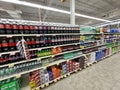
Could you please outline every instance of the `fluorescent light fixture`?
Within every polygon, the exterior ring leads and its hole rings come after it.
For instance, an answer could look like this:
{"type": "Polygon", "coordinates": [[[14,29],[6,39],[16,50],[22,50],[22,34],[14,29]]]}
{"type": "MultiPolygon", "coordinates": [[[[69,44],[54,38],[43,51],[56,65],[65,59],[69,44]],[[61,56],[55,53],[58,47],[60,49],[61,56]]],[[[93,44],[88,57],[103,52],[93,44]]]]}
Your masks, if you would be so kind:
{"type": "MultiPolygon", "coordinates": [[[[71,12],[69,11],[67,11],[59,9],[46,6],[35,4],[29,2],[16,0],[0,0],[1,1],[15,4],[27,6],[37,8],[48,10],[62,13],[67,14],[71,14],[71,12]]],[[[107,20],[94,17],[86,15],[75,13],[76,16],[87,18],[95,20],[107,22],[112,22],[108,20],[107,20]]]]}
{"type": "Polygon", "coordinates": [[[95,20],[107,22],[112,22],[108,20],[107,20],[94,17],[81,14],[75,13],[76,16],[82,17],[90,19],[94,19],[95,20]]]}

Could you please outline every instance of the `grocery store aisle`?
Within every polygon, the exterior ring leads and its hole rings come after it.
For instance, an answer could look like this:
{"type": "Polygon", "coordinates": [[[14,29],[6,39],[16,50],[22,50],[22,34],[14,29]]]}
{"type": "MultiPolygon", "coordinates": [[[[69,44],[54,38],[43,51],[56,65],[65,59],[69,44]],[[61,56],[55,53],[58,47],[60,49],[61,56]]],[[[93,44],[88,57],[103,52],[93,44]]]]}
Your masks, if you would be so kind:
{"type": "Polygon", "coordinates": [[[47,88],[43,89],[44,90],[119,90],[120,88],[120,53],[116,54],[109,58],[105,59],[102,61],[86,69],[84,69],[84,70],[74,74],[67,78],[65,78],[62,80],[56,83],[51,85],[47,88]]]}

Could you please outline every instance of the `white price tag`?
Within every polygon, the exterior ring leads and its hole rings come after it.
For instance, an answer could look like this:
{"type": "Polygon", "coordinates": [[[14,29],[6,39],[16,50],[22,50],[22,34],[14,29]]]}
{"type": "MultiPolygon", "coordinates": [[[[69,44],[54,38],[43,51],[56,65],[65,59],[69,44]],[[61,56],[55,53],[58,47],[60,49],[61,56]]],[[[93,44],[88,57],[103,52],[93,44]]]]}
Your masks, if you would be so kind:
{"type": "Polygon", "coordinates": [[[43,49],[39,48],[37,49],[40,51],[43,49]]]}
{"type": "Polygon", "coordinates": [[[56,56],[54,55],[50,56],[53,58],[56,56]]]}
{"type": "Polygon", "coordinates": [[[49,86],[49,83],[46,83],[46,86],[49,86]]]}
{"type": "Polygon", "coordinates": [[[8,64],[9,68],[14,67],[14,64],[9,64],[9,66],[8,64]]]}
{"type": "Polygon", "coordinates": [[[54,82],[57,82],[57,79],[55,79],[54,82]]]}
{"type": "Polygon", "coordinates": [[[15,78],[20,78],[22,76],[19,74],[15,76],[17,77],[15,78]]]}
{"type": "Polygon", "coordinates": [[[16,52],[11,52],[10,55],[15,55],[16,52]]]}
{"type": "Polygon", "coordinates": [[[34,90],[40,90],[40,88],[38,87],[34,90]]]}
{"type": "Polygon", "coordinates": [[[8,35],[5,37],[9,38],[14,37],[12,35],[8,35]]]}
{"type": "Polygon", "coordinates": [[[41,61],[41,58],[37,58],[37,61],[41,61]]]}
{"type": "Polygon", "coordinates": [[[42,35],[38,34],[37,33],[36,37],[40,37],[42,35]]]}
{"type": "Polygon", "coordinates": [[[41,85],[41,88],[44,88],[44,85],[41,85]]]}

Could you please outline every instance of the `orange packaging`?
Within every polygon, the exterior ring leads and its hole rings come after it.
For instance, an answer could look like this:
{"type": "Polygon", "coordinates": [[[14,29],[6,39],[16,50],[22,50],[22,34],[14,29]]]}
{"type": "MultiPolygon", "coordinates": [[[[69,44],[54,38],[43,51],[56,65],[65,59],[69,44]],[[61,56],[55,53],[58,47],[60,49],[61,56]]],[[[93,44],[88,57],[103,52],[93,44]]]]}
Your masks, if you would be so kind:
{"type": "Polygon", "coordinates": [[[56,48],[57,50],[56,49],[57,53],[61,53],[62,51],[61,47],[58,47],[56,48]]]}
{"type": "Polygon", "coordinates": [[[54,54],[52,55],[57,54],[57,52],[56,48],[52,48],[51,50],[51,54],[54,54]]]}

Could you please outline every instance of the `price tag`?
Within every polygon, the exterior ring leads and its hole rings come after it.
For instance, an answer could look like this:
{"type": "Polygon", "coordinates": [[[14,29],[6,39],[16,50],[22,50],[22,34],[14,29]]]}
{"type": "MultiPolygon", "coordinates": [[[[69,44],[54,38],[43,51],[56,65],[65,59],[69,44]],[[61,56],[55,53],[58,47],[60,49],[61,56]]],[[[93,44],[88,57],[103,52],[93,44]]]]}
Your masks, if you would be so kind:
{"type": "Polygon", "coordinates": [[[9,66],[8,64],[9,68],[14,67],[14,64],[9,64],[9,66]]]}
{"type": "Polygon", "coordinates": [[[57,82],[57,79],[55,79],[54,82],[57,82]]]}
{"type": "Polygon", "coordinates": [[[44,85],[41,85],[41,88],[44,88],[44,85]]]}
{"type": "Polygon", "coordinates": [[[54,36],[56,36],[56,34],[51,34],[54,36]]]}
{"type": "Polygon", "coordinates": [[[57,79],[60,80],[60,77],[57,79]]]}
{"type": "Polygon", "coordinates": [[[49,86],[49,83],[46,83],[46,86],[49,86]]]}
{"type": "Polygon", "coordinates": [[[77,72],[77,70],[74,71],[77,72]]]}
{"type": "Polygon", "coordinates": [[[66,77],[66,75],[63,76],[66,77]]]}
{"type": "Polygon", "coordinates": [[[15,55],[16,52],[11,52],[10,55],[15,55]]]}
{"type": "Polygon", "coordinates": [[[85,53],[84,55],[85,59],[88,59],[85,53]]]}
{"type": "Polygon", "coordinates": [[[70,76],[70,73],[68,73],[68,76],[70,76]]]}
{"type": "Polygon", "coordinates": [[[52,47],[55,48],[56,48],[56,46],[52,47]]]}
{"type": "Polygon", "coordinates": [[[40,88],[38,87],[34,90],[40,90],[40,88]]]}
{"type": "Polygon", "coordinates": [[[54,55],[50,56],[53,58],[56,56],[54,55]]]}
{"type": "Polygon", "coordinates": [[[5,37],[9,38],[14,37],[12,35],[8,35],[5,37]]]}
{"type": "Polygon", "coordinates": [[[43,67],[43,69],[46,69],[48,67],[43,67]]]}
{"type": "Polygon", "coordinates": [[[15,78],[20,78],[22,76],[19,74],[15,76],[17,77],[15,78]]]}
{"type": "Polygon", "coordinates": [[[38,34],[37,33],[36,37],[40,37],[42,35],[38,34]]]}
{"type": "Polygon", "coordinates": [[[38,48],[39,51],[41,51],[41,48],[38,48]]]}
{"type": "Polygon", "coordinates": [[[41,61],[41,58],[37,58],[37,61],[41,61]]]}
{"type": "Polygon", "coordinates": [[[60,63],[57,63],[58,66],[60,63]]]}

